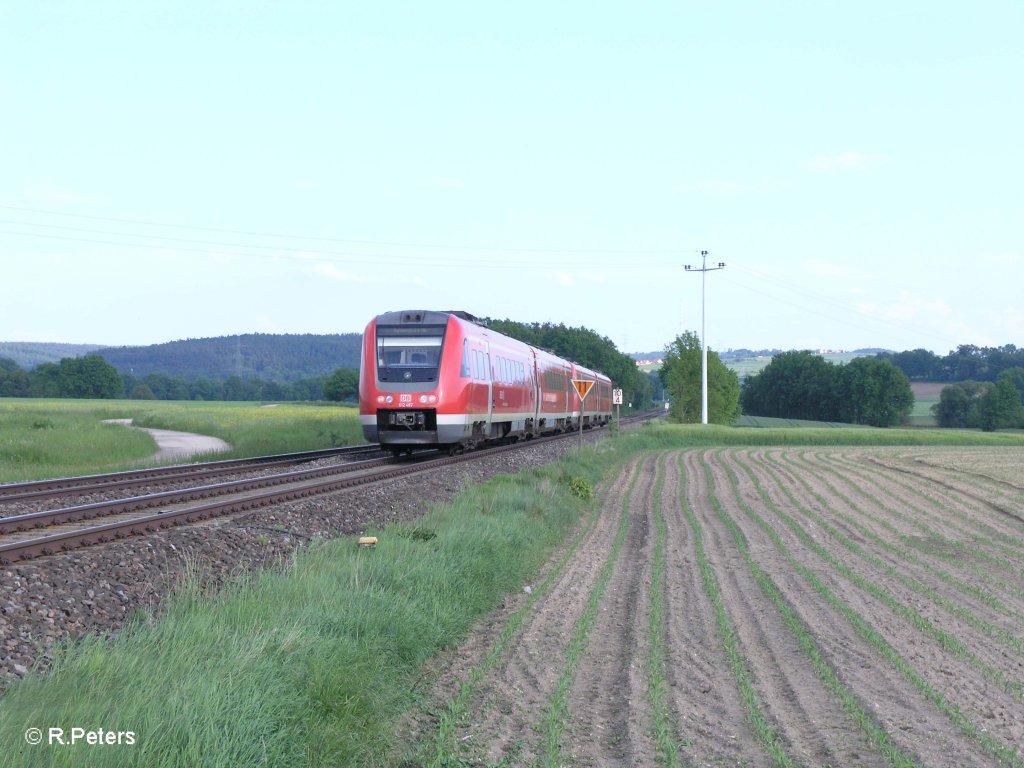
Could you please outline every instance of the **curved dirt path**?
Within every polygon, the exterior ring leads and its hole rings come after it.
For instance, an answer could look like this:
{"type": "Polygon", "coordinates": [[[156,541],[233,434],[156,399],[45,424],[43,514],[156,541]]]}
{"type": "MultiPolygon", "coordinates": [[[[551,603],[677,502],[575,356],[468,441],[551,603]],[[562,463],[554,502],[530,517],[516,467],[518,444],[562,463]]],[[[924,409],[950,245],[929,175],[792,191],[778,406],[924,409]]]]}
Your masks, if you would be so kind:
{"type": "Polygon", "coordinates": [[[171,430],[135,427],[130,419],[111,419],[104,422],[119,424],[148,432],[154,439],[159,449],[156,453],[149,457],[146,461],[163,461],[187,458],[196,455],[225,452],[231,450],[231,445],[220,438],[192,433],[171,430]]]}

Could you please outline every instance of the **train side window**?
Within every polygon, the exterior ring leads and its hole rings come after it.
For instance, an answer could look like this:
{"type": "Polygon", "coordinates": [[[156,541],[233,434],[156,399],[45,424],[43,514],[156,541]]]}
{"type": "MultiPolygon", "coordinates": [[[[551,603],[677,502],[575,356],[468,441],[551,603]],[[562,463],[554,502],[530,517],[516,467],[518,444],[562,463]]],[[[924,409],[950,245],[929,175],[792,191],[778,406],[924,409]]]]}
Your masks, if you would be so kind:
{"type": "Polygon", "coordinates": [[[464,339],[460,372],[460,376],[464,378],[470,377],[470,368],[468,339],[464,339]]]}

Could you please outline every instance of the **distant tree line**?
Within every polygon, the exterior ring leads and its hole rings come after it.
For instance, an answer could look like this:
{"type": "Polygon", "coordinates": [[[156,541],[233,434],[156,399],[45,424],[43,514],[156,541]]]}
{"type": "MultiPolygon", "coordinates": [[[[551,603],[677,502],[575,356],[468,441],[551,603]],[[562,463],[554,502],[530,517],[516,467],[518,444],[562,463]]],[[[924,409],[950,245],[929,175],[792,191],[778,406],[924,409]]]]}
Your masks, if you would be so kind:
{"type": "Polygon", "coordinates": [[[856,358],[845,365],[836,365],[809,351],[791,351],[776,355],[768,365],[758,373],[747,378],[742,389],[741,402],[744,414],[759,416],[850,423],[884,427],[897,425],[904,421],[913,407],[914,399],[908,377],[889,361],[867,357],[856,358]]]}
{"type": "Polygon", "coordinates": [[[646,408],[650,406],[655,391],[657,378],[639,371],[632,357],[619,351],[612,341],[592,330],[582,327],[568,327],[563,324],[541,323],[523,323],[510,320],[491,320],[486,321],[489,328],[539,348],[549,350],[559,356],[605,374],[612,380],[614,387],[623,389],[624,403],[632,403],[639,408],[646,408]]]}
{"type": "Polygon", "coordinates": [[[24,397],[115,398],[124,397],[125,391],[124,383],[117,371],[98,355],[87,355],[83,357],[72,357],[63,359],[58,363],[45,363],[29,371],[22,370],[12,359],[0,358],[0,397],[24,397]]]}
{"type": "Polygon", "coordinates": [[[943,357],[928,350],[918,349],[896,353],[890,352],[879,353],[876,357],[890,362],[899,368],[913,381],[949,382],[978,381],[995,382],[1003,371],[1012,368],[1024,368],[1024,349],[1008,344],[1000,347],[980,347],[973,345],[961,345],[943,357]]]}
{"type": "Polygon", "coordinates": [[[988,431],[1005,428],[1024,427],[1024,366],[1004,369],[994,382],[968,380],[948,385],[941,390],[939,402],[932,406],[932,411],[940,427],[957,428],[977,428],[988,431]]]}
{"type": "Polygon", "coordinates": [[[45,363],[27,372],[10,359],[0,357],[0,397],[84,398],[107,399],[119,398],[165,400],[254,401],[266,400],[287,401],[309,401],[316,400],[355,401],[358,393],[358,369],[338,368],[332,375],[300,379],[290,384],[231,376],[224,380],[205,378],[187,379],[160,373],[151,373],[144,376],[122,375],[99,354],[65,358],[58,363],[45,363]]]}
{"type": "Polygon", "coordinates": [[[151,373],[169,374],[189,381],[203,379],[226,381],[230,376],[245,381],[259,381],[292,384],[301,380],[328,377],[339,367],[358,368],[361,348],[361,333],[327,335],[307,334],[250,334],[200,339],[188,339],[146,346],[122,347],[107,347],[98,353],[120,372],[142,378],[151,373]]]}

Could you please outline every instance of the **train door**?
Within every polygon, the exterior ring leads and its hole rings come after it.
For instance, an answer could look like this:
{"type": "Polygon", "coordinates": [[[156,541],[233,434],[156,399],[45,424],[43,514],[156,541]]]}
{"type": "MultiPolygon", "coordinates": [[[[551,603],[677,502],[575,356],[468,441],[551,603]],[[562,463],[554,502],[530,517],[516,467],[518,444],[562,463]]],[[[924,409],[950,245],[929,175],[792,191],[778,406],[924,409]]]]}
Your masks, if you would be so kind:
{"type": "Polygon", "coordinates": [[[543,418],[542,413],[542,396],[537,357],[535,350],[531,349],[529,354],[528,382],[530,389],[530,402],[529,407],[532,414],[531,418],[533,427],[531,431],[538,432],[540,427],[540,419],[543,418]]]}
{"type": "Polygon", "coordinates": [[[489,428],[493,422],[494,398],[494,380],[489,342],[484,341],[485,372],[487,387],[487,424],[489,428]]]}

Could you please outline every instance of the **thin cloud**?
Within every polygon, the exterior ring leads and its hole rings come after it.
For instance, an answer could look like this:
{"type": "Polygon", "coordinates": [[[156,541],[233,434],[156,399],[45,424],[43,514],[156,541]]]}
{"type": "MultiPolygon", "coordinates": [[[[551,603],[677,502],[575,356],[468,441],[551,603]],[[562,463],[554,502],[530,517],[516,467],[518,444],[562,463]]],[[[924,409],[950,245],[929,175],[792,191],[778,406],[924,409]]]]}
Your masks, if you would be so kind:
{"type": "Polygon", "coordinates": [[[358,283],[363,282],[361,278],[353,272],[341,269],[337,265],[329,263],[319,263],[312,266],[312,272],[317,275],[332,281],[344,283],[358,283]]]}
{"type": "Polygon", "coordinates": [[[704,185],[705,191],[715,194],[731,195],[744,193],[750,191],[751,188],[741,183],[728,180],[718,179],[713,179],[704,185]]]}
{"type": "Polygon", "coordinates": [[[863,170],[868,166],[870,159],[868,155],[859,153],[849,152],[830,155],[818,155],[811,158],[807,164],[807,168],[814,173],[824,173],[863,170]]]}
{"type": "Polygon", "coordinates": [[[95,199],[78,193],[65,187],[43,182],[26,187],[22,195],[24,200],[33,204],[48,205],[85,204],[97,202],[95,199]]]}
{"type": "Polygon", "coordinates": [[[461,179],[448,177],[438,177],[436,176],[426,181],[420,182],[417,186],[425,188],[456,189],[466,187],[465,181],[461,179]]]}
{"type": "Polygon", "coordinates": [[[866,314],[895,321],[924,321],[930,324],[936,320],[936,325],[951,318],[953,311],[951,306],[942,299],[931,299],[904,293],[896,301],[883,304],[872,302],[864,302],[859,305],[859,309],[866,314]]]}
{"type": "Polygon", "coordinates": [[[832,262],[819,258],[812,258],[804,261],[804,267],[809,274],[832,279],[851,280],[871,280],[872,275],[849,265],[832,262]]]}

